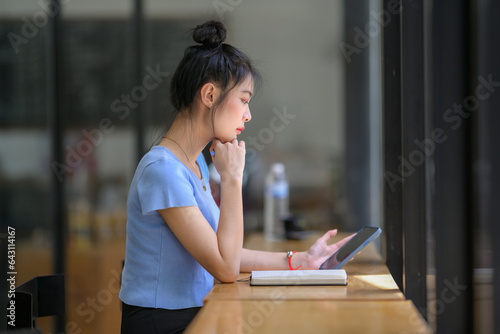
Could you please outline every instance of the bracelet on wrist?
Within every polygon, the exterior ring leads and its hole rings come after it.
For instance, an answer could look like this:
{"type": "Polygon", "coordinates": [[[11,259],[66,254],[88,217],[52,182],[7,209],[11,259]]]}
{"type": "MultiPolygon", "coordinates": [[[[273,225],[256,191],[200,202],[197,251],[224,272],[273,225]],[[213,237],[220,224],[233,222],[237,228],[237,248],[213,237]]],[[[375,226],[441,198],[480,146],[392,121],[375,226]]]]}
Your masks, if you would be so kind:
{"type": "Polygon", "coordinates": [[[291,262],[292,260],[292,256],[296,253],[298,252],[295,251],[288,251],[287,254],[289,265],[290,270],[297,270],[301,268],[303,266],[301,265],[299,266],[295,268],[294,269],[291,262]]]}

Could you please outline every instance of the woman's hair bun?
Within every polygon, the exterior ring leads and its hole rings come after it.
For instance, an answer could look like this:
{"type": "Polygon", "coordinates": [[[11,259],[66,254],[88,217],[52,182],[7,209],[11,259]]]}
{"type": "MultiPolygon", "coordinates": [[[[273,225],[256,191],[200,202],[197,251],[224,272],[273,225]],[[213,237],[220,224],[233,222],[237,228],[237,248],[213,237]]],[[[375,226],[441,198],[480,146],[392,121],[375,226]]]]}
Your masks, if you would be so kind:
{"type": "Polygon", "coordinates": [[[214,48],[218,47],[225,41],[226,37],[226,29],[223,23],[216,21],[208,21],[204,23],[195,27],[193,33],[193,37],[194,41],[207,47],[214,48]]]}

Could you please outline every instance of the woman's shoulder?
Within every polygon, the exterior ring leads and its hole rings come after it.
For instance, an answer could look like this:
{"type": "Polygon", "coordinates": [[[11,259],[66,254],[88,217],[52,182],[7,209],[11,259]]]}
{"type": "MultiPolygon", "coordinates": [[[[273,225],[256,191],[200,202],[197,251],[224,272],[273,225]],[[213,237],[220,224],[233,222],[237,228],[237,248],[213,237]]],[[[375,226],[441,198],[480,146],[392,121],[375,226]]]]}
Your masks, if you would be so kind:
{"type": "Polygon", "coordinates": [[[142,174],[147,171],[149,173],[160,173],[164,175],[186,176],[185,169],[183,165],[175,156],[171,151],[164,147],[160,146],[154,146],[144,155],[139,164],[138,169],[142,174]]]}

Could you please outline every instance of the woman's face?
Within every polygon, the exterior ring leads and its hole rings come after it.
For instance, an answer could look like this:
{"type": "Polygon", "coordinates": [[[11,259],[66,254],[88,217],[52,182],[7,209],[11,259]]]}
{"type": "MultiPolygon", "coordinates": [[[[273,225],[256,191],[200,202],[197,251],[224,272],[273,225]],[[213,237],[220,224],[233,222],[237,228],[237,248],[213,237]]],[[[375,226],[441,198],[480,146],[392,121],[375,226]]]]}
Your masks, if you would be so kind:
{"type": "Polygon", "coordinates": [[[251,115],[249,107],[249,103],[253,94],[253,80],[250,76],[240,84],[233,88],[220,108],[216,113],[215,118],[215,137],[224,142],[232,141],[234,139],[244,130],[246,122],[250,121],[251,115]]]}

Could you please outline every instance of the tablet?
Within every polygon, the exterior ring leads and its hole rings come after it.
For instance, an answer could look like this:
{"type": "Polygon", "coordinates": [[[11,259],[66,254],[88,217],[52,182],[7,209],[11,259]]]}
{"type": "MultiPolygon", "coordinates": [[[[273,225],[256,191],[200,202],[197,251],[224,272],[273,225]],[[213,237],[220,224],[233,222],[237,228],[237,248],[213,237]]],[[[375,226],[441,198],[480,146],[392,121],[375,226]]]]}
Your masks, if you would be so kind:
{"type": "Polygon", "coordinates": [[[343,246],[322,264],[318,269],[340,269],[347,263],[356,255],[366,246],[373,240],[381,234],[382,230],[377,227],[366,226],[359,231],[343,246]]]}

